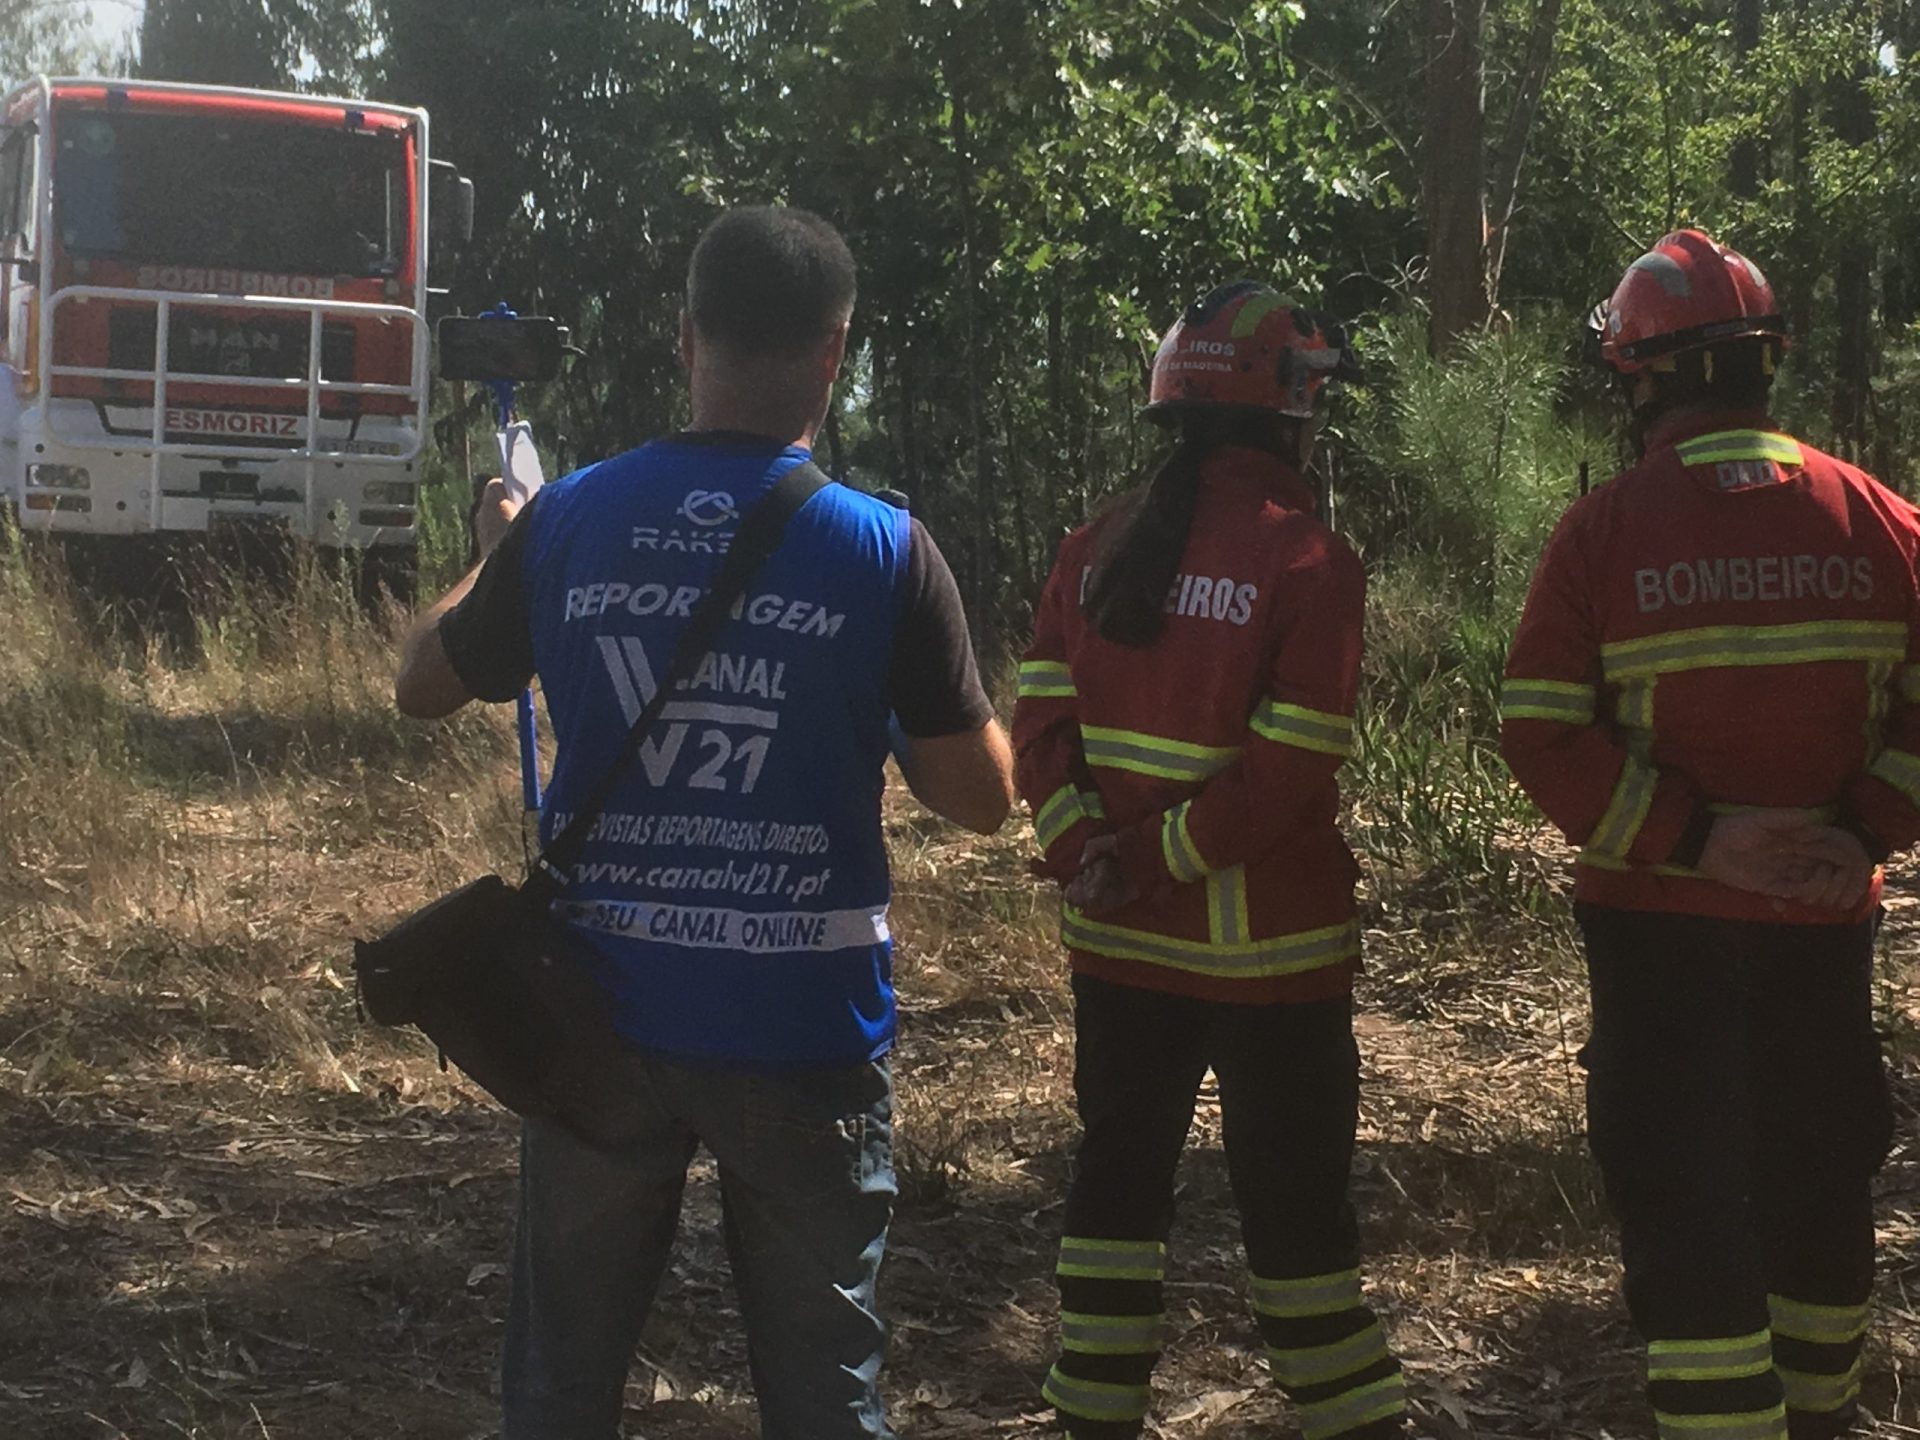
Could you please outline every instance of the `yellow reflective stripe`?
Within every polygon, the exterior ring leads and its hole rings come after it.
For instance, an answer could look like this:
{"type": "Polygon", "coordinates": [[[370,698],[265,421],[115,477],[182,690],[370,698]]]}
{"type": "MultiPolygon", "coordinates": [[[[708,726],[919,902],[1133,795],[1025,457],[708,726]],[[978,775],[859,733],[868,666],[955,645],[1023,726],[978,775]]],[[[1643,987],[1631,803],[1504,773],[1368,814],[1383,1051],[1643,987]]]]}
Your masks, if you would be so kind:
{"type": "Polygon", "coordinates": [[[1062,1238],[1056,1274],[1087,1278],[1156,1281],[1164,1277],[1167,1247],[1162,1242],[1095,1239],[1067,1236],[1062,1238]]]}
{"type": "Polygon", "coordinates": [[[1207,874],[1209,868],[1193,842],[1188,826],[1188,816],[1192,802],[1185,800],[1164,815],[1162,823],[1162,843],[1163,855],[1169,872],[1176,881],[1186,883],[1197,881],[1207,874]]]}
{"type": "Polygon", "coordinates": [[[1534,719],[1576,724],[1590,724],[1595,718],[1596,687],[1565,682],[1510,678],[1503,682],[1499,701],[1502,719],[1534,719]]]}
{"type": "Polygon", "coordinates": [[[1895,684],[1900,700],[1909,703],[1920,703],[1920,665],[1902,664],[1897,669],[1895,676],[1895,684]]]}
{"type": "Polygon", "coordinates": [[[1208,875],[1206,885],[1209,916],[1209,933],[1214,945],[1236,946],[1249,941],[1251,933],[1244,865],[1237,865],[1208,875]]]}
{"type": "Polygon", "coordinates": [[[1615,716],[1620,725],[1633,733],[1629,740],[1640,740],[1646,748],[1650,748],[1654,713],[1654,695],[1658,677],[1649,677],[1642,680],[1629,682],[1623,685],[1616,697],[1615,716]]]}
{"type": "Polygon", "coordinates": [[[1359,956],[1360,936],[1356,920],[1321,929],[1235,944],[1220,944],[1178,938],[1092,920],[1070,906],[1063,907],[1062,939],[1072,949],[1226,979],[1255,979],[1291,975],[1339,964],[1359,956]]]}
{"type": "Polygon", "coordinates": [[[1351,754],[1353,747],[1353,723],[1351,717],[1268,700],[1257,707],[1249,721],[1250,728],[1258,735],[1267,740],[1344,758],[1351,754]]]}
{"type": "Polygon", "coordinates": [[[1823,1305],[1800,1301],[1777,1295],[1769,1295],[1769,1306],[1773,1335],[1814,1343],[1840,1344],[1857,1340],[1865,1334],[1870,1325],[1870,1307],[1866,1304],[1843,1306],[1823,1305]]]}
{"type": "Polygon", "coordinates": [[[1270,1369],[1277,1382],[1284,1386],[1295,1387],[1327,1383],[1358,1372],[1386,1358],[1388,1354],[1385,1336],[1378,1322],[1374,1321],[1352,1335],[1330,1344],[1292,1349],[1268,1348],[1270,1369]]]}
{"type": "Polygon", "coordinates": [[[1762,1330],[1745,1336],[1715,1339],[1694,1338],[1654,1340],[1648,1344],[1648,1379],[1696,1381],[1744,1378],[1765,1373],[1772,1366],[1771,1331],[1762,1330]]]}
{"type": "Polygon", "coordinates": [[[1090,819],[1105,819],[1106,815],[1102,798],[1097,791],[1079,791],[1079,797],[1083,813],[1090,819]]]}
{"type": "Polygon", "coordinates": [[[1906,648],[1906,626],[1899,621],[1821,621],[1773,626],[1715,626],[1673,631],[1628,641],[1607,643],[1601,647],[1603,674],[1610,681],[1705,668],[1790,665],[1830,661],[1901,660],[1906,648]]]}
{"type": "Polygon", "coordinates": [[[1797,1371],[1784,1367],[1775,1368],[1784,1389],[1788,1409],[1805,1412],[1832,1412],[1843,1408],[1858,1397],[1861,1387],[1861,1365],[1857,1358],[1845,1373],[1837,1375],[1823,1375],[1797,1371]]]}
{"type": "Polygon", "coordinates": [[[1626,856],[1646,819],[1656,792],[1659,774],[1653,766],[1631,753],[1625,760],[1608,806],[1587,845],[1598,857],[1620,859],[1626,856]]]}
{"type": "Polygon", "coordinates": [[[1405,1408],[1405,1379],[1398,1371],[1391,1375],[1327,1400],[1297,1405],[1304,1440],[1324,1440],[1401,1413],[1405,1408]]]}
{"type": "Polygon", "coordinates": [[[1341,1313],[1361,1305],[1361,1277],[1358,1267],[1341,1272],[1289,1279],[1271,1279],[1255,1276],[1251,1280],[1252,1304],[1259,1314],[1279,1318],[1293,1318],[1341,1313]]]}
{"type": "Polygon", "coordinates": [[[1044,802],[1034,816],[1034,826],[1037,840],[1043,850],[1050,849],[1087,815],[1080,794],[1069,786],[1061,789],[1044,802]]]}
{"type": "Polygon", "coordinates": [[[1237,748],[1203,746],[1126,730],[1091,726],[1082,726],[1083,753],[1090,765],[1121,769],[1160,778],[1203,781],[1227,766],[1239,753],[1237,748]]]}
{"type": "Polygon", "coordinates": [[[1100,1316],[1062,1310],[1060,1314],[1062,1349],[1088,1354],[1156,1354],[1163,1344],[1167,1317],[1162,1313],[1146,1315],[1100,1316]]]}
{"type": "Polygon", "coordinates": [[[1661,1440],[1787,1440],[1785,1405],[1781,1404],[1764,1411],[1711,1414],[1677,1414],[1655,1410],[1657,1429],[1661,1440]]]}
{"type": "Polygon", "coordinates": [[[1077,694],[1068,664],[1052,661],[1026,661],[1020,665],[1018,673],[1017,698],[1073,698],[1077,694]]]}
{"type": "Polygon", "coordinates": [[[1734,430],[1703,435],[1676,445],[1675,452],[1686,466],[1744,460],[1767,460],[1783,465],[1798,466],[1804,463],[1803,447],[1790,436],[1776,432],[1734,430]]]}
{"type": "Polygon", "coordinates": [[[1870,763],[1884,748],[1885,720],[1892,706],[1894,677],[1897,667],[1890,661],[1877,661],[1868,664],[1866,674],[1867,696],[1867,713],[1863,725],[1866,763],[1870,763]]]}
{"type": "Polygon", "coordinates": [[[1867,773],[1898,790],[1911,802],[1920,806],[1920,757],[1904,750],[1890,747],[1881,751],[1868,766],[1867,773]]]}
{"type": "Polygon", "coordinates": [[[1150,1401],[1150,1388],[1147,1384],[1127,1385],[1094,1382],[1063,1374],[1056,1364],[1043,1384],[1042,1397],[1062,1412],[1085,1419],[1130,1422],[1140,1420],[1146,1415],[1150,1401]]]}

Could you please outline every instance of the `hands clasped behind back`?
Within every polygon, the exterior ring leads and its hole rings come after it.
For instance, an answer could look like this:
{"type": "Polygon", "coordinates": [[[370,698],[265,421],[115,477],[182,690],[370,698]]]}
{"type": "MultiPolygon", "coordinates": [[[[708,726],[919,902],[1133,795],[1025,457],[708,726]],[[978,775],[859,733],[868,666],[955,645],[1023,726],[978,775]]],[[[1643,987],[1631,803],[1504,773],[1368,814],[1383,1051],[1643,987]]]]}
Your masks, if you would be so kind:
{"type": "Polygon", "coordinates": [[[1874,866],[1860,840],[1848,831],[1824,822],[1816,812],[1790,809],[1765,809],[1722,816],[1715,821],[1697,866],[1701,873],[1731,887],[1826,909],[1845,910],[1856,904],[1870,885],[1874,866]]]}

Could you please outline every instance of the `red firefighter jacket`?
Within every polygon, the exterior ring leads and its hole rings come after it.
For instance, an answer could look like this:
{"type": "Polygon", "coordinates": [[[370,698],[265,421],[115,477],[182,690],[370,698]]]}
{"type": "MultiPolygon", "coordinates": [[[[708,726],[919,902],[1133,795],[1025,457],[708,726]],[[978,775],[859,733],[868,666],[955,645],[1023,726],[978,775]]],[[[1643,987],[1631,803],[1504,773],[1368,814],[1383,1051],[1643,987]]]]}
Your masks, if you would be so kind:
{"type": "Polygon", "coordinates": [[[1786,904],[1724,886],[1673,860],[1702,808],[1807,807],[1864,827],[1892,850],[1920,840],[1920,613],[1914,580],[1920,513],[1863,472],[1774,430],[1763,413],[1704,416],[1657,433],[1641,463],[1569,509],[1541,559],[1509,658],[1503,690],[1503,751],[1515,775],[1549,818],[1581,847],[1576,896],[1611,907],[1829,925],[1866,915],[1878,901],[1879,876],[1855,915],[1786,904]]]}
{"type": "Polygon", "coordinates": [[[1355,554],[1312,515],[1313,496],[1298,474],[1262,451],[1232,448],[1208,456],[1189,544],[1166,602],[1167,626],[1154,644],[1136,649],[1100,638],[1081,609],[1083,587],[1108,518],[1066,537],[1040,602],[1034,642],[1022,665],[1014,728],[1018,786],[1032,810],[1047,873],[1063,884],[1077,873],[1083,848],[1095,834],[1117,834],[1122,868],[1142,898],[1098,919],[1065,907],[1062,933],[1076,969],[1121,984],[1249,1003],[1333,997],[1348,992],[1360,947],[1352,897],[1357,868],[1336,826],[1338,769],[1349,751],[1361,648],[1365,577],[1355,554]]]}

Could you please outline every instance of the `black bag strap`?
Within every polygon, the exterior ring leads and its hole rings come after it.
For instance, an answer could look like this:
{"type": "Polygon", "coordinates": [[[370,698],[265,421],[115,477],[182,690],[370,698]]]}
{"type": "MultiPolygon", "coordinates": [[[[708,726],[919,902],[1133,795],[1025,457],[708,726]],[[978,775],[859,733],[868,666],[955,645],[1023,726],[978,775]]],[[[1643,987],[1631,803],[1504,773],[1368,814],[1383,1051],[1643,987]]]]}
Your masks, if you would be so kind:
{"type": "Polygon", "coordinates": [[[780,545],[789,521],[814,494],[831,482],[812,461],[804,461],[786,471],[743,518],[708,593],[692,613],[676,645],[670,665],[630,729],[619,752],[580,808],[535,860],[521,893],[540,910],[563,890],[586,845],[591,830],[681,682],[690,678],[759,569],[780,545]]]}

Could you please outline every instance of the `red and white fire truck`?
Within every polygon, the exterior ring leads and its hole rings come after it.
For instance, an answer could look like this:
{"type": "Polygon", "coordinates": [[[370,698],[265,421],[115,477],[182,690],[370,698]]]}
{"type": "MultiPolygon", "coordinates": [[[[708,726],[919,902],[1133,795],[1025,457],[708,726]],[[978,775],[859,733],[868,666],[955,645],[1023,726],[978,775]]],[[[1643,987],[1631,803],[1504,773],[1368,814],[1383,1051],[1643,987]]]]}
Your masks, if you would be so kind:
{"type": "Polygon", "coordinates": [[[432,242],[471,232],[472,187],[430,156],[424,111],[362,101],[144,81],[38,78],[0,102],[0,499],[24,528],[106,537],[161,537],[260,526],[325,546],[362,548],[389,562],[410,558],[429,401],[428,261],[432,242]]]}

